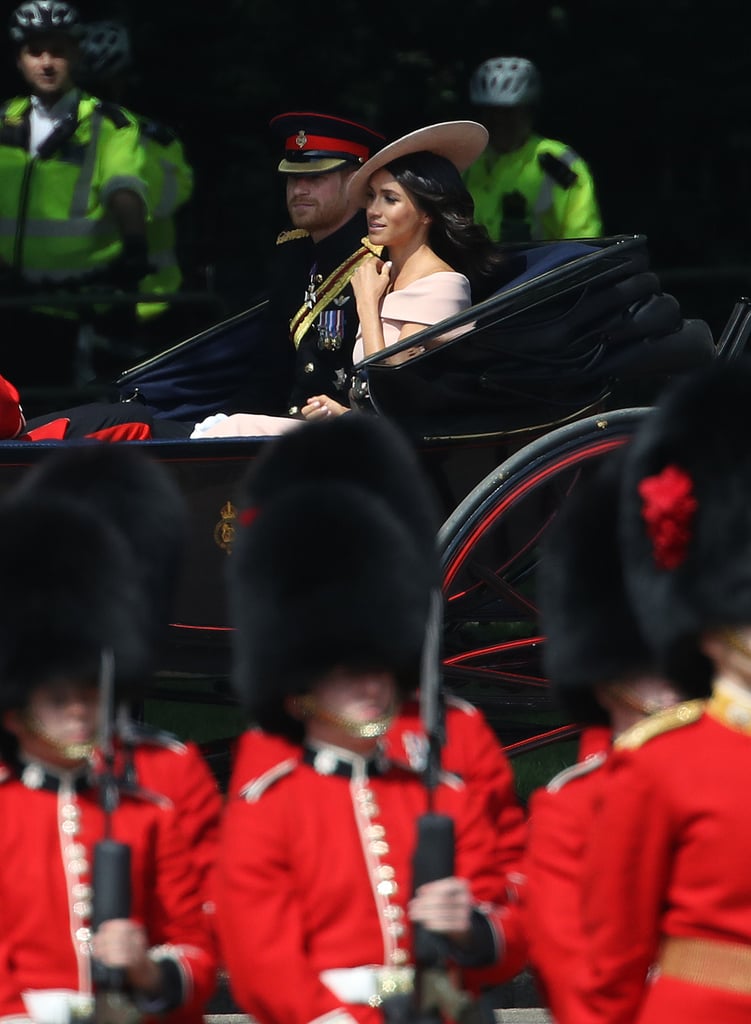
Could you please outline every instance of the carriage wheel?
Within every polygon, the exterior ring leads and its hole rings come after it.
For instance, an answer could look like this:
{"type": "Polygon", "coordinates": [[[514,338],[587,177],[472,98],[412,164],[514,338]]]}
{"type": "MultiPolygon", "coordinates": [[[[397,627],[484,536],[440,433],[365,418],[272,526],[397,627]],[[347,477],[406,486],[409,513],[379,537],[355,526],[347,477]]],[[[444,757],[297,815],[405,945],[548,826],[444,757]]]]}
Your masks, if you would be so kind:
{"type": "MultiPolygon", "coordinates": [[[[481,706],[510,754],[528,753],[554,741],[576,738],[577,729],[560,717],[552,702],[548,682],[542,673],[540,656],[544,640],[539,631],[535,587],[540,542],[565,498],[598,461],[629,438],[646,409],[631,408],[593,416],[557,429],[520,449],[477,485],[446,520],[439,534],[445,602],[443,677],[448,688],[481,706]]],[[[558,756],[567,764],[572,758],[570,748],[558,748],[558,756]]]]}

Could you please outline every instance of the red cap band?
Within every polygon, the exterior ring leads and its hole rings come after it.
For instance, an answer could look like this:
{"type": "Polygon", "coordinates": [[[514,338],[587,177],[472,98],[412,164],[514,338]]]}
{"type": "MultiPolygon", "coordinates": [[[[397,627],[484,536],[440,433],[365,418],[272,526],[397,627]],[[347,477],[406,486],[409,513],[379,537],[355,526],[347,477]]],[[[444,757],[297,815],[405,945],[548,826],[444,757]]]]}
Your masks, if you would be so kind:
{"type": "Polygon", "coordinates": [[[354,142],[325,136],[311,135],[302,130],[295,135],[288,137],[285,144],[287,151],[292,152],[325,151],[335,153],[341,153],[357,157],[364,161],[369,158],[370,152],[368,147],[354,142]]]}

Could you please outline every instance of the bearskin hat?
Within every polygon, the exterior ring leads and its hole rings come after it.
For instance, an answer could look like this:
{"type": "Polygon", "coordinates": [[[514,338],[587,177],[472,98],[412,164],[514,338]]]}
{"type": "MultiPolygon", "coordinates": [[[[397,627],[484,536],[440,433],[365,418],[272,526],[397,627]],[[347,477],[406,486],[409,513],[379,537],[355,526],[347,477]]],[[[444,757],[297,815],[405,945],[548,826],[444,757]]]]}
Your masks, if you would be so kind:
{"type": "Polygon", "coordinates": [[[306,692],[315,681],[339,666],[354,670],[392,670],[405,694],[416,687],[432,592],[440,576],[434,535],[417,534],[416,522],[431,523],[431,507],[419,467],[411,480],[400,480],[405,466],[416,469],[395,433],[372,420],[362,427],[345,422],[362,418],[353,413],[328,424],[309,424],[274,441],[246,484],[250,504],[241,510],[229,571],[230,608],[235,629],[233,678],[238,695],[254,720],[266,729],[298,738],[298,727],[284,711],[284,697],[306,692]],[[396,512],[400,493],[424,504],[396,512]],[[375,467],[369,472],[364,464],[372,453],[375,467]],[[353,472],[348,479],[347,458],[353,472]],[[379,493],[379,479],[387,497],[379,493]]]}
{"type": "Polygon", "coordinates": [[[174,479],[166,468],[141,450],[127,445],[93,442],[54,450],[25,475],[18,488],[20,494],[32,493],[69,495],[85,503],[103,519],[120,531],[131,550],[143,589],[143,600],[148,602],[154,643],[158,642],[172,612],[187,532],[187,513],[183,497],[174,479]]]}
{"type": "Polygon", "coordinates": [[[356,412],[320,422],[312,422],[271,442],[264,453],[252,463],[240,486],[238,503],[241,508],[260,506],[285,489],[303,482],[345,481],[376,495],[390,506],[393,512],[402,519],[417,543],[424,549],[427,557],[433,557],[439,523],[436,496],[418,459],[415,449],[398,427],[379,417],[356,412]]]}
{"type": "Polygon", "coordinates": [[[641,636],[626,594],[618,544],[617,517],[623,451],[613,451],[598,464],[592,475],[580,481],[560,509],[546,537],[538,572],[538,599],[542,629],[546,638],[543,654],[543,663],[557,701],[575,721],[592,724],[606,723],[609,718],[594,696],[594,686],[623,680],[654,668],[654,659],[641,636]]]}
{"type": "Polygon", "coordinates": [[[143,673],[148,662],[144,638],[144,608],[130,553],[120,535],[87,508],[69,498],[51,495],[42,502],[30,495],[8,497],[0,507],[0,559],[7,584],[0,591],[0,708],[24,707],[32,688],[60,677],[97,681],[102,650],[109,647],[114,653],[116,682],[128,684],[143,673]]]}
{"type": "Polygon", "coordinates": [[[654,649],[666,674],[683,681],[708,675],[709,663],[699,649],[699,637],[708,629],[751,624],[751,361],[747,357],[728,363],[718,363],[678,379],[666,389],[640,425],[627,450],[623,478],[621,526],[626,581],[643,634],[654,649]]]}

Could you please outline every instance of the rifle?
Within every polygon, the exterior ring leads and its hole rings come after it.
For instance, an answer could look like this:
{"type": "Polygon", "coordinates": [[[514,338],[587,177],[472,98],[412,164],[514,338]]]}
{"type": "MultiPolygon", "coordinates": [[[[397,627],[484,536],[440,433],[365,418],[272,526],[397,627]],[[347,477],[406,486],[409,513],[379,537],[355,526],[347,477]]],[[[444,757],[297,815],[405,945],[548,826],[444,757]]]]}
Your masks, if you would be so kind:
{"type": "MultiPolygon", "coordinates": [[[[95,931],[105,920],[129,918],[131,907],[131,880],[130,871],[131,851],[129,846],[112,838],[112,816],[119,804],[120,795],[118,781],[115,774],[114,719],[115,707],[114,656],[111,649],[106,648],[101,651],[99,689],[100,697],[99,740],[101,763],[99,779],[100,804],[104,812],[104,837],[95,844],[93,856],[93,884],[92,925],[95,931]]],[[[95,996],[95,1020],[100,1024],[114,1018],[123,1020],[123,1002],[119,997],[127,987],[124,969],[109,967],[95,960],[92,963],[92,977],[95,996]]]]}
{"type": "MultiPolygon", "coordinates": [[[[453,818],[435,811],[435,790],[440,781],[441,751],[445,741],[445,708],[441,683],[441,646],[443,615],[443,595],[439,588],[432,592],[420,667],[420,714],[427,741],[426,763],[422,774],[427,793],[427,811],[417,819],[417,841],[412,860],[414,892],[425,883],[452,876],[455,872],[455,835],[453,818]]],[[[443,936],[431,932],[417,924],[414,931],[415,981],[411,1005],[402,1007],[392,1015],[384,1002],[385,1018],[401,1017],[400,1024],[435,1024],[436,1020],[447,1017],[464,1024],[493,1024],[492,1010],[456,986],[446,969],[450,946],[443,936]]]]}

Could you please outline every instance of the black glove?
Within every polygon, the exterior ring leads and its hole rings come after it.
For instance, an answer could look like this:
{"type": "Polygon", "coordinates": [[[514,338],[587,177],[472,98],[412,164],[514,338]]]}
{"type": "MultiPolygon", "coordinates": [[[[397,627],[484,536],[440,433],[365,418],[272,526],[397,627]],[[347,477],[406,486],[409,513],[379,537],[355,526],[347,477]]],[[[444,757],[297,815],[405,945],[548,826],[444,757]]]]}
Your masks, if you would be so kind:
{"type": "Polygon", "coordinates": [[[126,236],[123,240],[121,253],[107,266],[107,276],[113,285],[126,291],[134,291],[138,289],[139,282],[155,269],[149,264],[147,244],[145,238],[141,236],[126,236]]]}
{"type": "Polygon", "coordinates": [[[414,996],[406,994],[400,994],[384,998],[380,1007],[385,1024],[442,1024],[441,1014],[436,1010],[420,1011],[415,1005],[414,996]]]}

